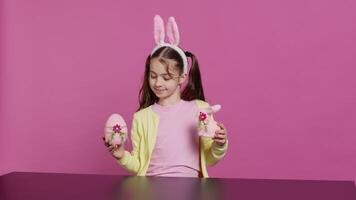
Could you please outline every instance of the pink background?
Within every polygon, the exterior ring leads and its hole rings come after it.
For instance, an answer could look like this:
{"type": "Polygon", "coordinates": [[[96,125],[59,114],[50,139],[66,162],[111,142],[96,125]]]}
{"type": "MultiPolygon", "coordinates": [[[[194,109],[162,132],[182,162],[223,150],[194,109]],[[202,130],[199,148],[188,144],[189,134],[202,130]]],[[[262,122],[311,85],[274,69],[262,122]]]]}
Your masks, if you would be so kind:
{"type": "Polygon", "coordinates": [[[154,46],[152,30],[153,16],[157,13],[166,19],[171,15],[175,16],[180,28],[182,47],[196,54],[200,62],[205,92],[210,104],[220,103],[224,108],[214,117],[227,127],[230,143],[227,155],[219,164],[209,170],[211,177],[229,177],[291,179],[319,179],[352,180],[356,179],[356,23],[356,2],[351,0],[304,0],[296,1],[274,0],[210,1],[120,1],[108,0],[104,1],[72,0],[53,1],[43,0],[2,0],[0,7],[1,26],[0,75],[0,174],[17,171],[111,174],[127,174],[113,159],[102,143],[103,126],[108,116],[115,112],[123,115],[130,126],[133,115],[138,106],[138,92],[143,74],[145,58],[154,46]]]}

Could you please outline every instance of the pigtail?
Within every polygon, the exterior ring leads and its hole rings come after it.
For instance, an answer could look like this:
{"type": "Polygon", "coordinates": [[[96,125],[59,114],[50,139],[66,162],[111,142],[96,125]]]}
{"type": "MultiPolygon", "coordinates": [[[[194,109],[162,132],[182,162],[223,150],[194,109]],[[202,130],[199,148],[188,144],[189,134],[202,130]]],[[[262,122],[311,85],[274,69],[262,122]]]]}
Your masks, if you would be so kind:
{"type": "Polygon", "coordinates": [[[205,101],[205,98],[202,84],[201,75],[200,73],[198,61],[196,57],[190,52],[186,51],[185,54],[186,56],[191,58],[191,67],[189,71],[189,78],[188,82],[181,95],[181,98],[184,100],[189,101],[193,100],[198,99],[205,101]]]}
{"type": "Polygon", "coordinates": [[[140,107],[136,110],[138,111],[144,108],[148,107],[156,102],[158,99],[150,88],[149,82],[150,64],[151,56],[149,55],[146,60],[145,65],[145,70],[144,74],[143,83],[138,95],[140,107]]]}

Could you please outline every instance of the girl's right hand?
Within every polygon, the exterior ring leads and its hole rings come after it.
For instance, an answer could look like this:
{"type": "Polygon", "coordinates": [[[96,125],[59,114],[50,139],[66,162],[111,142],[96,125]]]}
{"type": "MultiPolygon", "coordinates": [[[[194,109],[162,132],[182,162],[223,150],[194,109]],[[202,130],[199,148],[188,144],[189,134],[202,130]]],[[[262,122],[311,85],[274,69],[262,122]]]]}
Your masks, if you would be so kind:
{"type": "Polygon", "coordinates": [[[119,145],[110,145],[109,143],[105,142],[105,137],[102,137],[103,140],[105,145],[106,146],[108,150],[112,155],[115,159],[119,160],[124,156],[124,152],[125,152],[124,146],[123,144],[119,145]]]}

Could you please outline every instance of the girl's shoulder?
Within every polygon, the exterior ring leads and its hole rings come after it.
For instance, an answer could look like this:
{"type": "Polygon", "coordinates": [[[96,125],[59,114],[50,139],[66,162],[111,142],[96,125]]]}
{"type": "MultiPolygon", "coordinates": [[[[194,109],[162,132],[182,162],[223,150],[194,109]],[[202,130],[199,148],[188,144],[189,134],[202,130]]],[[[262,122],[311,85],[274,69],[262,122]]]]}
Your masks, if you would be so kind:
{"type": "Polygon", "coordinates": [[[153,105],[149,106],[140,110],[135,112],[133,116],[135,117],[139,117],[146,116],[148,114],[152,114],[152,111],[151,106],[153,105]]]}

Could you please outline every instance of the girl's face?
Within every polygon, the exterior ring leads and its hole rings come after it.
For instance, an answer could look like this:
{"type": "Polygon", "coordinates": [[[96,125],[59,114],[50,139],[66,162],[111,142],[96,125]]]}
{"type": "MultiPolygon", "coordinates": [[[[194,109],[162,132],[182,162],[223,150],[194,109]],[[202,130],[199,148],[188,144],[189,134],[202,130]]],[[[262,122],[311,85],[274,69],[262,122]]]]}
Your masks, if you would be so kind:
{"type": "Polygon", "coordinates": [[[165,99],[173,95],[174,94],[179,94],[180,97],[180,86],[184,81],[186,77],[186,75],[184,75],[180,76],[178,67],[176,67],[176,61],[172,60],[168,60],[169,62],[168,73],[167,71],[167,67],[163,64],[156,58],[152,58],[150,62],[150,67],[149,82],[151,90],[152,90],[159,99],[165,99]]]}

